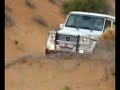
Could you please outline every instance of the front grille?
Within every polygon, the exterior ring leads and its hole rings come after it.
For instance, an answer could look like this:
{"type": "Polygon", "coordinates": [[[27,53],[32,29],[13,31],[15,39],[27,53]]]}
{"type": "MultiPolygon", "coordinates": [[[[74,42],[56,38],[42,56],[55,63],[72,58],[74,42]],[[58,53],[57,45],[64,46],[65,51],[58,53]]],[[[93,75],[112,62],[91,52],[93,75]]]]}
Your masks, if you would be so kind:
{"type": "Polygon", "coordinates": [[[77,36],[67,35],[62,34],[58,34],[57,36],[57,40],[63,41],[76,42],[77,42],[78,37],[77,36]]]}

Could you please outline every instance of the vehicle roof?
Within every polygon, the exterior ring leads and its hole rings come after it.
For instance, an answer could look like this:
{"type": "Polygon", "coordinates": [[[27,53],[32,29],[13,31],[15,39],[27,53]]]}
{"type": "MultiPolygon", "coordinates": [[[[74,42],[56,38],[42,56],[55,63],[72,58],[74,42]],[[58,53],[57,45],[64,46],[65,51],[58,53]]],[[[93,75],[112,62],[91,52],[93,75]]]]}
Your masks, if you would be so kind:
{"type": "Polygon", "coordinates": [[[113,16],[105,14],[96,13],[88,12],[75,11],[71,11],[73,12],[70,12],[70,14],[79,14],[90,15],[97,16],[104,17],[115,20],[115,16],[113,16]]]}

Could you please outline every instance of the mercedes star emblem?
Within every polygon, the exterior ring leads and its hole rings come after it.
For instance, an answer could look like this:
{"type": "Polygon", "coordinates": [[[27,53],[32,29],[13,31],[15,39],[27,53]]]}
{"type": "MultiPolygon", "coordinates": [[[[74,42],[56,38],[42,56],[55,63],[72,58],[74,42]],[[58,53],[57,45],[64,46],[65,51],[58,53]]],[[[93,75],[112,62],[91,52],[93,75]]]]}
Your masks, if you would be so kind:
{"type": "Polygon", "coordinates": [[[69,41],[70,41],[70,37],[66,37],[66,40],[69,41]]]}

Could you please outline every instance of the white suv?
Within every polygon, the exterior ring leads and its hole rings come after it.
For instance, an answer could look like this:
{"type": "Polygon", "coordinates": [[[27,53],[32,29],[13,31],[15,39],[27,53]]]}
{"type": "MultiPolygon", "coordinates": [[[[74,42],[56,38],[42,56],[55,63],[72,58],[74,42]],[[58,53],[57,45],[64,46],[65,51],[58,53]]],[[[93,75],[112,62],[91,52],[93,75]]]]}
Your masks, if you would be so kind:
{"type": "Polygon", "coordinates": [[[54,30],[50,31],[49,38],[48,36],[46,51],[46,55],[49,55],[51,53],[61,52],[78,53],[92,53],[94,51],[96,44],[99,39],[99,38],[103,33],[107,27],[111,27],[112,28],[115,24],[115,17],[113,16],[102,14],[86,12],[80,12],[74,11],[69,13],[66,20],[64,24],[60,24],[60,28],[58,30],[54,30]]]}

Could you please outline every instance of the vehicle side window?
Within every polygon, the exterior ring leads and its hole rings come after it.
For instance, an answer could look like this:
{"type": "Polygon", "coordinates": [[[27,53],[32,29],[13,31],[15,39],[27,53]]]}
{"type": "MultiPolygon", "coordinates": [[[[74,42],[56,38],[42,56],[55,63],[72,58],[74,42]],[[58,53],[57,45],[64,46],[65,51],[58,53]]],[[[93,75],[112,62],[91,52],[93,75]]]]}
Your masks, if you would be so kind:
{"type": "Polygon", "coordinates": [[[106,20],[105,30],[106,29],[109,27],[111,27],[111,21],[110,20],[106,20]]]}
{"type": "Polygon", "coordinates": [[[115,22],[113,22],[113,28],[115,28],[115,22]]]}

